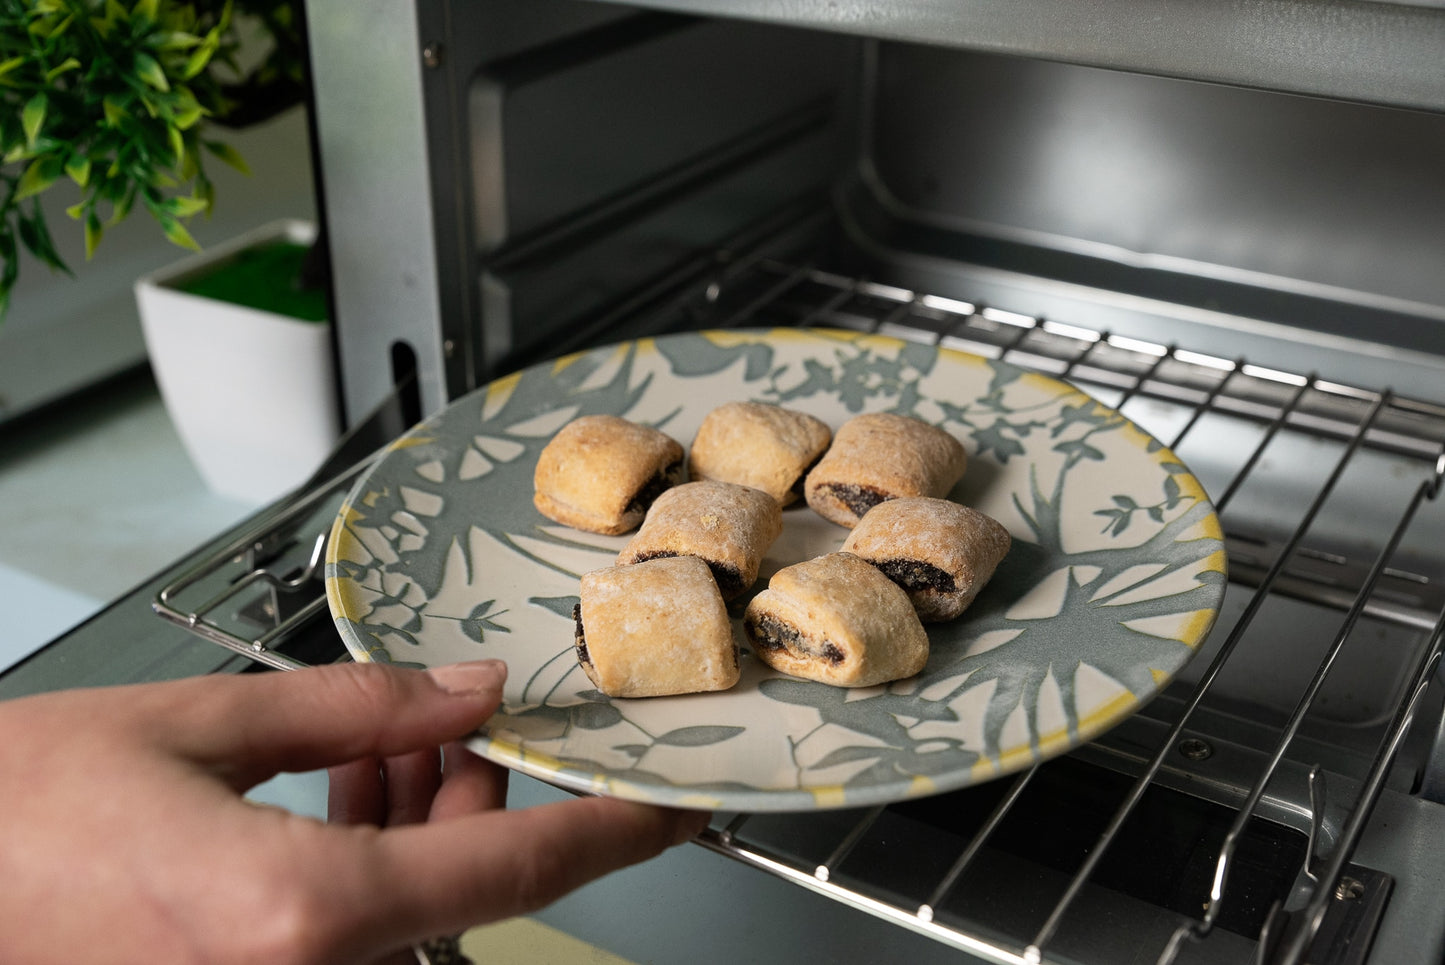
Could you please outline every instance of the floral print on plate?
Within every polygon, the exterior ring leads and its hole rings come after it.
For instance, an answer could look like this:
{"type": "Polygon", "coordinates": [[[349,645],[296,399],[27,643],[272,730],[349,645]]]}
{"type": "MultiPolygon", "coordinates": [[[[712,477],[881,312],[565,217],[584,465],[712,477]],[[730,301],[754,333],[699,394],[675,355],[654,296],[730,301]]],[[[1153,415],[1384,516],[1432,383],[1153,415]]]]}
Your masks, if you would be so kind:
{"type": "MultiPolygon", "coordinates": [[[[483,657],[502,658],[510,667],[503,708],[470,743],[482,755],[561,786],[670,805],[736,811],[777,811],[872,805],[952,789],[1022,769],[1095,737],[1155,695],[1193,655],[1213,624],[1225,588],[1225,558],[1219,522],[1200,484],[1173,454],[1122,416],[1062,382],[1003,363],[891,338],[838,331],[781,329],[680,334],[590,350],[513,374],[468,395],[399,439],[357,483],[338,514],[327,550],[326,591],[337,628],[355,659],[424,667],[483,657]],[[577,416],[607,412],[655,426],[687,446],[707,412],[732,399],[774,403],[814,414],[835,428],[859,412],[898,411],[955,433],[969,451],[969,471],[949,496],[1001,520],[1015,538],[1010,553],[971,608],[955,621],[928,625],[932,656],[917,677],[863,690],[845,690],[776,674],[744,651],[742,681],[727,692],[635,700],[611,699],[595,691],[574,657],[572,612],[581,573],[611,564],[627,539],[574,531],[542,517],[531,503],[537,455],[559,428],[577,416]]],[[[848,533],[800,504],[784,511],[784,531],[765,559],[755,591],[779,568],[839,548],[848,533]]],[[[746,597],[731,606],[740,642],[746,597]]]]}

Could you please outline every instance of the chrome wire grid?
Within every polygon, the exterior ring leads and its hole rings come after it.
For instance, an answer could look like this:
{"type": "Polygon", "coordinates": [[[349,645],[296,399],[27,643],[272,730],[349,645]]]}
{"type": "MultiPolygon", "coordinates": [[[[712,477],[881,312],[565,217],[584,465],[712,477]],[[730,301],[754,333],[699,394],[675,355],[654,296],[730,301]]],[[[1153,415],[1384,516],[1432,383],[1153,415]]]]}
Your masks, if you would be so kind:
{"type": "MultiPolygon", "coordinates": [[[[1440,660],[1445,626],[1445,603],[1436,592],[1416,593],[1410,606],[1399,604],[1406,594],[1379,594],[1383,581],[1435,589],[1438,579],[1396,565],[1396,553],[1422,505],[1438,495],[1445,470],[1445,408],[1431,403],[1202,353],[796,266],[764,263],[750,294],[734,295],[737,306],[721,312],[724,326],[770,323],[844,328],[922,341],[1006,361],[1066,380],[1122,411],[1134,398],[1164,399],[1173,410],[1166,432],[1142,423],[1142,427],[1178,451],[1208,413],[1250,420],[1259,427],[1237,467],[1212,499],[1221,516],[1282,433],[1301,433],[1338,442],[1336,461],[1315,491],[1292,494],[1307,506],[1290,533],[1268,541],[1230,532],[1231,573],[1241,570],[1255,592],[1227,636],[1112,817],[1034,933],[1012,941],[942,920],[936,910],[951,892],[968,886],[967,873],[1036,774],[1038,766],[1019,776],[921,903],[909,905],[853,884],[836,884],[836,869],[867,834],[883,809],[863,813],[825,861],[810,869],[743,840],[750,817],[742,814],[706,836],[704,845],[995,963],[1037,963],[1050,960],[1050,942],[1191,723],[1192,718],[1271,594],[1289,594],[1345,610],[1342,623],[1242,801],[1217,857],[1211,889],[1201,897],[1202,916],[1181,920],[1157,957],[1160,964],[1174,961],[1184,946],[1208,938],[1222,911],[1238,844],[1358,621],[1365,615],[1430,629],[1416,653],[1409,655],[1408,683],[1365,772],[1359,793],[1327,857],[1318,857],[1313,840],[1304,875],[1313,884],[1287,929],[1278,915],[1258,944],[1257,961],[1302,962],[1338,890],[1347,865],[1440,660]],[[1418,461],[1418,482],[1397,509],[1388,537],[1351,592],[1342,592],[1340,581],[1310,577],[1313,566],[1349,561],[1305,544],[1313,522],[1329,501],[1343,475],[1364,449],[1384,450],[1418,461]],[[1273,558],[1236,566],[1252,545],[1269,548],[1273,558]]],[[[1323,782],[1311,771],[1310,792],[1318,813],[1323,782]]],[[[1312,838],[1320,818],[1311,818],[1312,838]]]]}
{"type": "Polygon", "coordinates": [[[326,611],[327,605],[320,574],[330,524],[352,484],[373,461],[373,456],[265,513],[229,542],[185,569],[160,590],[151,606],[160,617],[232,652],[278,670],[298,670],[308,665],[284,653],[282,647],[294,634],[326,611]]]}
{"type": "MultiPolygon", "coordinates": [[[[837,327],[910,339],[1000,359],[1066,380],[1117,409],[1131,407],[1133,420],[1177,452],[1207,417],[1224,417],[1252,428],[1235,442],[1231,471],[1206,486],[1225,524],[1232,581],[1252,591],[1233,626],[1217,626],[1208,665],[1176,703],[1175,717],[1132,775],[1132,784],[1045,914],[1023,934],[1009,935],[953,917],[945,908],[949,896],[989,884],[969,876],[1043,764],[1019,775],[937,878],[914,884],[920,901],[841,865],[866,841],[887,808],[851,813],[812,864],[749,833],[756,817],[724,814],[698,841],[709,849],[994,963],[1037,963],[1071,958],[1053,947],[1059,931],[1181,739],[1187,742],[1195,716],[1268,600],[1282,596],[1322,605],[1343,614],[1336,633],[1262,757],[1262,766],[1237,802],[1198,915],[1180,916],[1156,961],[1170,963],[1211,936],[1229,899],[1239,843],[1362,618],[1413,628],[1420,639],[1411,652],[1398,654],[1404,685],[1358,775],[1354,801],[1341,810],[1328,853],[1320,854],[1324,780],[1318,765],[1309,773],[1309,846],[1288,915],[1275,908],[1254,945],[1255,962],[1303,962],[1333,905],[1360,886],[1349,863],[1440,662],[1445,631],[1445,600],[1439,576],[1400,556],[1421,508],[1438,495],[1445,470],[1445,407],[1372,389],[1067,324],[788,264],[725,261],[702,295],[672,301],[657,328],[792,326],[837,327]],[[1381,453],[1412,469],[1410,488],[1387,512],[1387,533],[1376,532],[1365,561],[1311,538],[1312,526],[1351,467],[1372,457],[1381,453]],[[1327,443],[1332,461],[1312,489],[1288,494],[1301,515],[1276,531],[1231,528],[1227,511],[1244,485],[1287,436],[1327,443]],[[1157,427],[1139,414],[1165,414],[1157,427]]],[[[275,513],[161,592],[154,606],[162,616],[240,654],[284,670],[301,665],[276,650],[292,628],[325,610],[324,596],[312,596],[263,631],[248,635],[216,617],[244,590],[262,585],[272,594],[318,592],[314,574],[325,537],[327,512],[369,460],[275,513]],[[306,562],[255,565],[267,548],[286,542],[311,550],[306,562]],[[209,580],[222,584],[197,607],[176,602],[209,580]],[[299,519],[320,526],[314,544],[296,536],[299,519]]]]}

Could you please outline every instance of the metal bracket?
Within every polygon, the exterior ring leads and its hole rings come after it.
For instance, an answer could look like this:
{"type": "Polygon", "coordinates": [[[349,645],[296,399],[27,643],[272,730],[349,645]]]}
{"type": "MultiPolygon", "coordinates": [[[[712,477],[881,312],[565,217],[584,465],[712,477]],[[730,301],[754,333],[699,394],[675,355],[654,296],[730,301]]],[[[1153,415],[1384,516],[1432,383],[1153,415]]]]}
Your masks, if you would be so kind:
{"type": "MultiPolygon", "coordinates": [[[[1332,898],[1305,960],[1312,965],[1359,965],[1365,961],[1389,898],[1393,883],[1391,875],[1355,865],[1348,865],[1335,884],[1332,898]]],[[[1300,925],[1300,916],[1276,910],[1265,927],[1257,962],[1272,962],[1285,941],[1300,925]]]]}

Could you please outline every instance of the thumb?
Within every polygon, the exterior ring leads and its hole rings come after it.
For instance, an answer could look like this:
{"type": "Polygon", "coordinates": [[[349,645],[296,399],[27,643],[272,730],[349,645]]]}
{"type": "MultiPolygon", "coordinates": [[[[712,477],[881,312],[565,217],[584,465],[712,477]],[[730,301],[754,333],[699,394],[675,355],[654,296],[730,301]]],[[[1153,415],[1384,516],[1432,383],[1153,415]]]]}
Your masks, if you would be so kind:
{"type": "Polygon", "coordinates": [[[384,758],[440,745],[474,732],[500,705],[507,667],[501,661],[487,660],[442,666],[425,672],[375,664],[341,664],[302,670],[189,681],[196,689],[207,688],[186,701],[188,726],[171,725],[169,739],[178,752],[219,773],[237,787],[248,787],[281,771],[314,770],[366,757],[384,758]]]}

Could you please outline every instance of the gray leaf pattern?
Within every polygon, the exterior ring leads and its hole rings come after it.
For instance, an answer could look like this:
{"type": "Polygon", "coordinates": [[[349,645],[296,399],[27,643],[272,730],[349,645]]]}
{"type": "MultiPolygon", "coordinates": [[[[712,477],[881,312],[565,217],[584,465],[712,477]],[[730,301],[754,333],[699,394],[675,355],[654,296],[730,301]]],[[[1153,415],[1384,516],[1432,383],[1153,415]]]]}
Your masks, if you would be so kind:
{"type": "Polygon", "coordinates": [[[513,667],[505,708],[475,745],[494,759],[572,786],[673,804],[764,810],[863,805],[950,788],[1005,773],[1089,739],[1153,695],[1192,655],[1213,621],[1225,584],[1222,543],[1212,507],[1185,465],[1118,414],[1058,381],[928,346],[853,333],[784,331],[676,335],[588,352],[522,372],[460,401],[401,440],[351,495],[337,520],[328,563],[328,591],[339,630],[357,658],[426,665],[495,653],[513,667]],[[533,466],[553,431],[578,414],[613,413],[658,426],[686,444],[701,415],[723,401],[742,398],[804,408],[836,425],[861,411],[897,411],[943,426],[969,445],[971,469],[952,497],[984,506],[1014,531],[1014,548],[984,592],[960,621],[929,627],[933,655],[916,679],[856,693],[777,675],[746,659],[744,682],[730,694],[615,702],[592,690],[571,652],[571,609],[579,573],[608,563],[619,544],[562,529],[541,516],[531,504],[533,466]]]}

